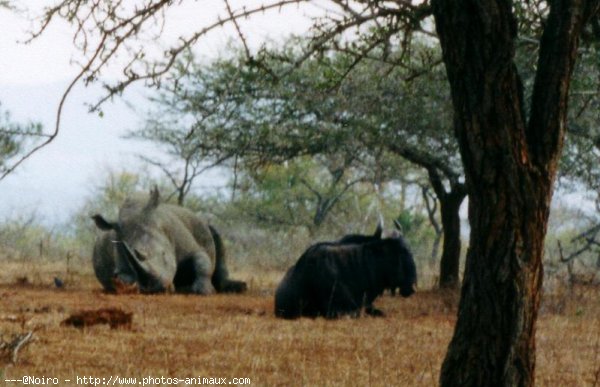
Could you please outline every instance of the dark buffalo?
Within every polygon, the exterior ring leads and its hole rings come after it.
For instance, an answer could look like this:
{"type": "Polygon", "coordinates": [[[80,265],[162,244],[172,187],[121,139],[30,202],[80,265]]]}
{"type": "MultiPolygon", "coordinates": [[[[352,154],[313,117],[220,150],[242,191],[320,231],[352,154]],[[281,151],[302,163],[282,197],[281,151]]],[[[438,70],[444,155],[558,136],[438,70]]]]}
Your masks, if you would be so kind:
{"type": "MultiPolygon", "coordinates": [[[[381,239],[383,228],[383,222],[384,221],[380,220],[377,227],[375,232],[373,235],[355,234],[349,234],[343,237],[335,243],[342,244],[361,244],[374,241],[381,239]]],[[[402,235],[402,227],[398,221],[394,219],[394,225],[397,231],[402,235]]],[[[395,296],[396,292],[399,289],[396,287],[383,289],[385,290],[389,290],[391,296],[395,296]]]]}
{"type": "Polygon", "coordinates": [[[301,316],[335,318],[342,315],[358,316],[363,307],[368,315],[383,316],[381,311],[375,308],[372,303],[385,289],[399,288],[402,296],[407,297],[414,293],[414,287],[416,283],[416,267],[411,253],[402,237],[397,233],[390,237],[382,239],[374,238],[363,243],[349,243],[329,242],[319,243],[308,248],[295,265],[290,268],[277,288],[275,296],[275,313],[277,317],[292,319],[301,316]]]}

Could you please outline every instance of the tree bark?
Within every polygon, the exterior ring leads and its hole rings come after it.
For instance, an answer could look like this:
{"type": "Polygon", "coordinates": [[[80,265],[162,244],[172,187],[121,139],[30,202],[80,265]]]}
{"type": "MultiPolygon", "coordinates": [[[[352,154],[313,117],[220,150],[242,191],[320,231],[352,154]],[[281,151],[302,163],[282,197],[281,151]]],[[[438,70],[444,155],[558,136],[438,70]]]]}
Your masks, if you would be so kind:
{"type": "Polygon", "coordinates": [[[535,328],[540,298],[543,247],[558,159],[564,135],[568,91],[586,0],[550,0],[551,8],[541,42],[537,76],[532,97],[529,125],[526,118],[521,80],[513,63],[517,25],[512,9],[512,2],[507,0],[432,0],[436,26],[450,83],[455,114],[455,129],[463,162],[469,202],[469,217],[471,233],[456,327],[443,364],[440,379],[441,386],[534,386],[535,354],[535,328]]]}

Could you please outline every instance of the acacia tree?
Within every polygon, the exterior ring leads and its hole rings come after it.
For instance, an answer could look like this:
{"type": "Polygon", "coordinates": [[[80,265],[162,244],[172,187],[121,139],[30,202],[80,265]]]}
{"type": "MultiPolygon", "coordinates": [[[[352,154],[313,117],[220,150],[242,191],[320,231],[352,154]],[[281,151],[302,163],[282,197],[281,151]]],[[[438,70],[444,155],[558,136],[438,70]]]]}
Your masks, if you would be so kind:
{"type": "Polygon", "coordinates": [[[209,151],[210,147],[205,146],[206,139],[199,136],[193,135],[198,126],[208,125],[212,128],[223,128],[211,120],[214,112],[205,115],[201,114],[199,119],[189,126],[181,123],[181,119],[173,112],[172,107],[166,107],[170,114],[166,115],[164,109],[149,114],[143,127],[129,132],[125,138],[155,143],[166,153],[166,159],[164,160],[155,156],[149,157],[142,154],[138,155],[140,159],[151,166],[159,169],[165,176],[175,190],[176,200],[179,205],[183,205],[197,178],[209,169],[220,165],[236,155],[234,151],[227,151],[219,154],[209,151]]]}
{"type": "MultiPolygon", "coordinates": [[[[157,101],[158,112],[137,135],[174,148],[187,166],[190,158],[214,165],[235,156],[240,165],[279,162],[303,155],[315,155],[340,160],[330,167],[333,185],[327,190],[329,194],[307,187],[315,196],[317,203],[313,224],[319,226],[338,199],[338,192],[344,194],[357,181],[371,180],[376,186],[410,172],[395,159],[383,166],[384,152],[399,155],[425,172],[440,204],[441,228],[444,238],[439,277],[441,287],[458,287],[461,243],[459,208],[466,194],[456,142],[451,135],[450,98],[444,73],[433,67],[429,72],[407,82],[412,75],[410,71],[374,60],[367,60],[355,65],[353,71],[340,80],[339,76],[354,60],[353,56],[345,53],[327,54],[305,60],[302,67],[278,79],[272,75],[283,72],[281,57],[288,61],[296,61],[290,52],[302,52],[303,42],[291,40],[285,47],[270,53],[271,59],[262,61],[262,66],[250,65],[234,50],[232,59],[223,58],[209,65],[191,65],[164,85],[165,91],[157,101]],[[339,186],[345,171],[362,164],[363,176],[339,186]]],[[[439,55],[438,50],[424,46],[416,51],[426,64],[439,55]]]]}
{"type": "MultiPolygon", "coordinates": [[[[233,198],[238,188],[235,177],[242,171],[246,181],[253,180],[256,186],[262,186],[262,177],[271,177],[265,171],[282,162],[292,161],[306,155],[316,156],[328,184],[317,184],[311,179],[296,176],[295,180],[303,189],[303,198],[310,196],[311,220],[305,223],[306,217],[288,217],[286,221],[275,215],[261,217],[262,222],[269,219],[278,224],[306,224],[313,231],[319,228],[339,201],[356,184],[367,179],[366,168],[357,168],[361,157],[355,153],[359,143],[344,126],[343,111],[336,108],[339,104],[333,99],[317,91],[322,80],[315,66],[280,81],[275,80],[261,69],[247,65],[238,57],[233,59],[220,59],[209,65],[192,65],[175,76],[176,80],[166,82],[161,96],[155,100],[157,111],[149,116],[143,128],[131,132],[128,137],[151,141],[165,147],[173,159],[170,163],[144,158],[148,163],[161,168],[178,191],[181,201],[188,192],[196,176],[206,169],[233,160],[227,166],[233,169],[234,180],[232,191],[233,198]],[[173,171],[173,161],[184,165],[178,179],[173,171]]],[[[294,200],[280,196],[286,206],[294,200]]]]}
{"type": "MultiPolygon", "coordinates": [[[[400,40],[406,48],[398,60],[410,55],[411,38],[415,31],[439,37],[452,95],[455,129],[464,169],[469,203],[471,235],[456,329],[442,368],[440,383],[446,386],[533,385],[535,362],[535,323],[539,307],[543,245],[558,161],[565,133],[569,85],[581,34],[587,21],[598,16],[600,4],[595,0],[512,1],[508,0],[425,0],[416,5],[409,1],[387,2],[354,2],[330,0],[340,12],[330,13],[314,23],[311,48],[318,50],[348,29],[357,28],[362,44],[358,45],[358,52],[364,56],[371,52],[370,47],[387,44],[392,39],[400,40]],[[539,52],[533,89],[527,111],[520,74],[514,62],[518,25],[524,16],[517,13],[514,4],[532,4],[543,6],[539,52]],[[424,20],[433,14],[437,32],[429,31],[424,20]],[[370,24],[375,27],[369,31],[360,28],[370,24]]],[[[253,9],[241,8],[235,12],[225,0],[227,16],[182,39],[165,52],[164,62],[140,68],[134,65],[144,53],[144,47],[131,47],[126,44],[140,37],[148,25],[156,25],[156,18],[164,8],[182,4],[166,0],[145,1],[140,7],[125,8],[121,1],[89,2],[65,0],[47,11],[46,25],[54,16],[61,15],[74,24],[80,41],[87,42],[95,32],[98,44],[81,46],[88,54],[79,77],[94,81],[106,64],[120,48],[130,49],[132,61],[124,70],[125,79],[110,88],[108,98],[133,82],[146,79],[156,83],[167,73],[176,57],[210,30],[231,21],[245,40],[236,20],[300,1],[279,1],[253,9]]]]}
{"type": "Polygon", "coordinates": [[[529,111],[526,111],[521,78],[514,62],[517,33],[517,20],[510,1],[451,1],[440,0],[431,2],[452,92],[455,115],[455,128],[463,161],[469,198],[469,218],[472,229],[456,329],[443,365],[440,380],[442,385],[533,385],[535,362],[535,326],[540,298],[543,246],[555,178],[566,126],[568,92],[581,32],[588,18],[599,11],[597,1],[550,1],[540,45],[538,62],[529,111]]]}
{"type": "Polygon", "coordinates": [[[316,231],[330,218],[347,198],[354,197],[353,190],[363,179],[359,176],[352,176],[358,172],[352,168],[346,167],[331,169],[332,164],[321,157],[298,157],[284,164],[267,164],[257,168],[243,168],[240,172],[235,205],[239,210],[259,223],[269,226],[305,226],[311,236],[315,236],[316,231]]]}

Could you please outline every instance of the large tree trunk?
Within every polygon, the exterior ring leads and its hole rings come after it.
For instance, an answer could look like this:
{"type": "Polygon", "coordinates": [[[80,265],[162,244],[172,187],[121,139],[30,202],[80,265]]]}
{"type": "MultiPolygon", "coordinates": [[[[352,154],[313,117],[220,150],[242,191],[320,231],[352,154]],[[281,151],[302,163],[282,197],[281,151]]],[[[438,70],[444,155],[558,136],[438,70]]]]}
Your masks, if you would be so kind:
{"type": "Polygon", "coordinates": [[[543,246],[557,165],[566,126],[566,106],[570,76],[573,67],[585,0],[551,0],[551,10],[540,46],[540,55],[529,124],[526,119],[521,81],[513,62],[517,24],[512,11],[512,2],[507,0],[433,0],[435,21],[451,88],[455,115],[455,128],[463,161],[469,198],[470,246],[468,250],[456,328],[443,365],[440,380],[441,386],[532,386],[534,382],[535,356],[535,327],[540,297],[543,246]]]}

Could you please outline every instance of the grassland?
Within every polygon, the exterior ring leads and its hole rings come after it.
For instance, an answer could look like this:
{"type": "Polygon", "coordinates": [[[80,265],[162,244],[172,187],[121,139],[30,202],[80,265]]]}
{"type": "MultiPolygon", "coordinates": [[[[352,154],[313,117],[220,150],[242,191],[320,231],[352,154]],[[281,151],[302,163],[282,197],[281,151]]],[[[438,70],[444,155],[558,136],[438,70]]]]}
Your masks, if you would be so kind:
{"type": "MultiPolygon", "coordinates": [[[[102,293],[91,273],[71,275],[64,289],[54,288],[52,266],[35,268],[23,274],[22,264],[0,263],[0,330],[5,336],[34,330],[34,340],[21,350],[16,364],[0,364],[1,384],[22,385],[4,381],[30,375],[74,380],[76,376],[113,377],[176,377],[249,377],[253,385],[266,386],[434,386],[455,322],[457,294],[423,290],[407,300],[383,295],[376,303],[388,315],[383,318],[342,319],[335,321],[303,319],[292,321],[278,320],[273,315],[272,290],[280,274],[262,275],[236,274],[250,281],[251,290],[245,295],[218,295],[207,297],[176,295],[110,295],[102,293]],[[133,329],[109,329],[106,324],[82,329],[60,326],[61,322],[75,310],[116,307],[133,313],[133,329]]],[[[600,386],[600,290],[596,287],[579,287],[572,290],[545,295],[537,331],[537,385],[542,386],[600,386]]]]}

